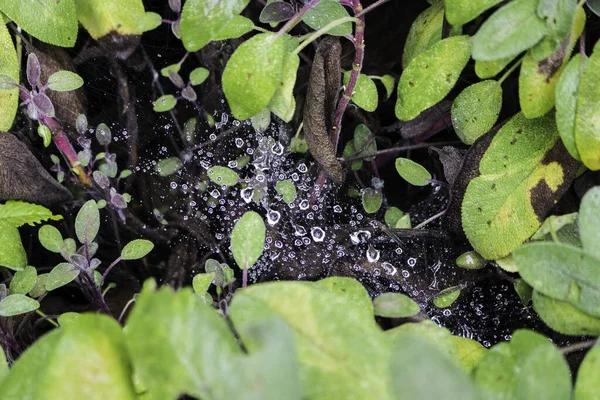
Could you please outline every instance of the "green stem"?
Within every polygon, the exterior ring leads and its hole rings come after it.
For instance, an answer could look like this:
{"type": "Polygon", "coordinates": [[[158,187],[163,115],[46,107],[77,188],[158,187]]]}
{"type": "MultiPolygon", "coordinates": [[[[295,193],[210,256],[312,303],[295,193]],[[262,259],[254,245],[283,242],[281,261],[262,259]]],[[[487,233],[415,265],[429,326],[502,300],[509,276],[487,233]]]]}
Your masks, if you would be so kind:
{"type": "Polygon", "coordinates": [[[324,27],[314,32],[307,37],[306,40],[301,43],[292,53],[298,54],[307,46],[319,37],[325,34],[330,30],[337,26],[347,22],[361,22],[357,18],[353,17],[346,17],[333,21],[324,27]]]}
{"type": "Polygon", "coordinates": [[[520,66],[523,61],[525,56],[523,56],[523,57],[512,65],[509,69],[498,81],[498,82],[501,86],[502,84],[507,77],[519,66],[520,66]]]}
{"type": "Polygon", "coordinates": [[[37,314],[46,319],[46,321],[47,321],[56,327],[59,327],[59,324],[49,317],[43,312],[39,309],[37,309],[36,312],[37,314]]]}

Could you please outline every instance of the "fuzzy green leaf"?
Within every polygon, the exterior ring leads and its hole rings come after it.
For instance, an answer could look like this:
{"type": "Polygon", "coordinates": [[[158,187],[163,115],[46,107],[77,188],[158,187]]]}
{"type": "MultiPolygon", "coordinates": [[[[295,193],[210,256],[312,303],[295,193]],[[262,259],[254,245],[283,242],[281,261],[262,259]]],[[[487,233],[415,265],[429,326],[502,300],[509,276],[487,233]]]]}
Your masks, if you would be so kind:
{"type": "Polygon", "coordinates": [[[192,286],[195,293],[200,296],[203,296],[208,290],[215,277],[215,272],[211,273],[200,273],[195,275],[192,282],[192,286]]]}
{"type": "Polygon", "coordinates": [[[462,254],[457,258],[456,263],[459,267],[472,270],[477,269],[483,268],[486,264],[486,260],[481,257],[477,252],[473,251],[469,251],[462,254]]]}
{"type": "Polygon", "coordinates": [[[481,79],[486,79],[491,78],[495,76],[500,72],[510,63],[517,57],[515,56],[492,61],[485,61],[475,60],[475,71],[477,76],[481,79]]]}
{"type": "Polygon", "coordinates": [[[383,200],[383,196],[382,192],[371,188],[366,188],[361,192],[362,204],[364,209],[366,213],[371,214],[376,213],[381,207],[383,200]]]}
{"type": "Polygon", "coordinates": [[[568,302],[554,299],[544,295],[535,289],[531,296],[533,303],[533,307],[536,312],[549,327],[558,332],[565,335],[584,336],[600,336],[600,318],[593,317],[579,310],[568,302]]]}
{"type": "Polygon", "coordinates": [[[207,174],[210,180],[219,186],[223,185],[228,186],[235,186],[239,181],[239,175],[233,170],[227,167],[217,166],[213,166],[208,169],[207,174]]]}
{"type": "Polygon", "coordinates": [[[387,226],[392,228],[395,227],[395,226],[398,221],[404,214],[399,208],[395,207],[390,207],[386,212],[384,216],[384,220],[387,226]]]}
{"type": "Polygon", "coordinates": [[[62,262],[55,266],[48,275],[45,281],[45,287],[46,291],[51,291],[68,284],[74,280],[79,275],[80,271],[75,267],[69,263],[62,262]]]}
{"type": "Polygon", "coordinates": [[[282,70],[279,84],[274,94],[269,103],[269,107],[271,111],[285,122],[289,122],[292,118],[296,109],[296,103],[293,92],[296,81],[298,68],[300,61],[299,56],[293,52],[294,48],[298,45],[297,39],[286,36],[286,40],[287,51],[283,61],[282,70]]]}
{"type": "Polygon", "coordinates": [[[38,238],[42,246],[48,250],[55,253],[60,253],[63,246],[63,239],[62,235],[58,229],[53,226],[49,225],[44,225],[39,229],[38,234],[38,238]]]}
{"type": "Polygon", "coordinates": [[[165,112],[170,110],[174,108],[177,103],[177,99],[172,95],[164,95],[160,97],[153,103],[153,110],[156,112],[165,112]]]}
{"type": "Polygon", "coordinates": [[[600,261],[600,249],[598,245],[600,238],[600,216],[598,212],[600,208],[600,187],[596,186],[588,191],[581,200],[579,216],[579,230],[582,247],[585,252],[594,256],[600,261]]]}
{"type": "Polygon", "coordinates": [[[36,284],[37,280],[37,271],[34,267],[30,266],[26,266],[23,270],[16,272],[11,280],[9,288],[11,294],[27,294],[33,289],[36,284]]]}
{"type": "MultiPolygon", "coordinates": [[[[350,155],[359,150],[359,154],[363,154],[372,153],[377,151],[377,144],[373,135],[371,131],[367,126],[363,124],[358,124],[355,129],[354,132],[352,153],[348,155],[350,155]]],[[[374,156],[370,157],[366,157],[365,160],[370,161],[374,160],[374,156]]]]}
{"type": "Polygon", "coordinates": [[[600,400],[600,344],[597,343],[586,355],[578,370],[573,399],[576,400],[600,400]]]}
{"type": "Polygon", "coordinates": [[[519,99],[523,114],[528,118],[537,118],[543,116],[554,107],[555,95],[555,88],[563,70],[561,68],[550,76],[544,70],[539,67],[538,63],[533,57],[529,51],[525,56],[522,63],[519,76],[519,99]]]}
{"type": "Polygon", "coordinates": [[[3,243],[0,247],[0,265],[16,271],[22,270],[27,265],[27,258],[18,229],[13,225],[0,220],[0,243],[3,243]]]}
{"type": "MultiPolygon", "coordinates": [[[[569,152],[574,158],[579,160],[580,156],[576,146],[575,137],[575,128],[578,92],[580,86],[582,61],[581,55],[577,54],[568,63],[560,77],[556,85],[555,95],[556,111],[556,122],[558,130],[564,145],[569,152]]],[[[587,64],[587,57],[582,63],[587,64]]]]}
{"type": "Polygon", "coordinates": [[[143,239],[135,239],[124,246],[121,252],[121,256],[122,260],[135,260],[140,259],[146,256],[154,248],[154,244],[151,241],[143,239]]]}
{"type": "Polygon", "coordinates": [[[100,222],[100,217],[96,202],[94,200],[90,200],[84,204],[79,211],[76,217],[75,226],[76,235],[81,244],[93,242],[99,230],[100,222]]]}
{"type": "Polygon", "coordinates": [[[391,75],[385,75],[381,77],[381,82],[386,90],[386,94],[385,99],[389,99],[391,96],[393,92],[396,83],[395,78],[391,75]]]}
{"type": "Polygon", "coordinates": [[[77,74],[66,70],[62,70],[54,73],[48,78],[48,85],[51,90],[62,92],[63,91],[70,91],[75,90],[81,87],[84,83],[83,79],[77,74]]]}
{"type": "MultiPolygon", "coordinates": [[[[5,80],[9,79],[16,83],[19,79],[19,67],[16,52],[11,37],[5,24],[0,24],[0,74],[5,76],[5,80]]],[[[8,131],[11,127],[15,118],[19,101],[18,87],[10,85],[8,90],[0,90],[0,132],[8,131]]]]}
{"type": "Polygon", "coordinates": [[[169,176],[175,174],[178,170],[182,168],[183,164],[179,157],[169,157],[161,160],[156,164],[155,169],[160,176],[164,177],[169,176]]]}
{"type": "Polygon", "coordinates": [[[266,230],[264,222],[258,213],[251,211],[247,211],[235,225],[231,234],[231,249],[234,258],[239,268],[244,269],[251,268],[261,256],[265,241],[266,230]]]}
{"type": "MultiPolygon", "coordinates": [[[[315,30],[319,30],[334,21],[343,18],[348,17],[349,15],[345,8],[336,0],[321,0],[313,7],[306,12],[302,18],[302,21],[315,30]]],[[[349,21],[333,28],[327,32],[329,35],[338,36],[346,36],[352,34],[352,25],[349,21]]]]}
{"type": "Polygon", "coordinates": [[[412,316],[417,314],[421,311],[419,305],[409,297],[401,293],[382,293],[373,300],[374,312],[376,316],[391,318],[403,318],[412,316]]]}
{"type": "Polygon", "coordinates": [[[456,98],[452,105],[451,114],[452,124],[459,138],[466,144],[472,144],[481,136],[489,131],[495,124],[498,118],[502,104],[502,88],[498,82],[494,80],[486,80],[472,85],[463,90],[456,98]]]}
{"type": "Polygon", "coordinates": [[[76,0],[77,17],[83,26],[94,39],[98,39],[112,32],[115,32],[121,35],[139,35],[146,30],[152,29],[160,24],[160,18],[158,22],[155,13],[145,13],[144,6],[142,0],[76,0]]]}
{"type": "Polygon", "coordinates": [[[444,2],[440,1],[420,13],[413,22],[411,26],[404,46],[402,58],[402,68],[405,69],[415,57],[425,51],[433,45],[441,40],[442,34],[442,29],[444,17],[444,2]]]}
{"type": "Polygon", "coordinates": [[[461,291],[459,287],[452,287],[443,290],[434,298],[433,303],[437,308],[448,308],[457,300],[460,295],[461,291]]]}
{"type": "Polygon", "coordinates": [[[0,317],[8,317],[27,313],[35,310],[39,308],[40,304],[35,300],[28,297],[22,294],[12,294],[0,301],[0,317]]]}
{"type": "Polygon", "coordinates": [[[405,121],[414,119],[423,111],[433,106],[443,99],[454,86],[460,74],[470,58],[471,48],[471,38],[467,36],[457,36],[441,40],[426,51],[415,57],[405,70],[400,78],[398,86],[398,98],[395,109],[395,114],[398,119],[405,121]]]}
{"type": "Polygon", "coordinates": [[[585,166],[592,170],[600,170],[600,109],[598,105],[600,102],[600,47],[596,46],[594,51],[588,61],[582,76],[577,97],[575,128],[575,141],[577,149],[585,166]]]}
{"type": "Polygon", "coordinates": [[[282,181],[277,181],[275,188],[277,193],[283,197],[283,201],[288,204],[292,203],[296,197],[296,188],[293,182],[287,180],[282,181]]]}
{"type": "Polygon", "coordinates": [[[417,163],[409,159],[405,158],[397,158],[395,162],[395,166],[398,173],[401,177],[411,184],[417,186],[423,186],[428,185],[431,178],[431,174],[424,167],[417,163]]]}
{"type": "Polygon", "coordinates": [[[209,71],[205,68],[201,67],[197,67],[199,68],[196,68],[190,73],[189,78],[192,85],[199,85],[203,83],[208,77],[209,75],[209,71]]]}
{"type": "Polygon", "coordinates": [[[501,2],[503,0],[445,0],[446,16],[449,23],[453,25],[464,25],[474,19],[485,11],[501,2]]]}
{"type": "MultiPolygon", "coordinates": [[[[363,74],[359,74],[351,99],[356,105],[366,111],[371,112],[376,110],[378,103],[378,95],[376,86],[372,79],[366,75],[363,74]]],[[[344,74],[343,81],[345,86],[348,84],[351,72],[349,71],[344,74]]]]}

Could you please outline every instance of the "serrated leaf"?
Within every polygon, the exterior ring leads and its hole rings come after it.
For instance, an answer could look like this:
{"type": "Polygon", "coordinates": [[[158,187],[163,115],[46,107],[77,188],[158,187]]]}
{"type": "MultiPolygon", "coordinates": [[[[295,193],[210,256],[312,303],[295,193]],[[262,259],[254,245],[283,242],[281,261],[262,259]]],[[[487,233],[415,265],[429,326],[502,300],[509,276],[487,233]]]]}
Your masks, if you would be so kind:
{"type": "Polygon", "coordinates": [[[254,36],[240,45],[231,57],[225,68],[222,78],[224,92],[233,114],[238,120],[245,120],[258,113],[268,106],[277,88],[281,76],[285,55],[285,45],[288,36],[277,38],[274,33],[262,33],[254,36]]]}
{"type": "Polygon", "coordinates": [[[55,266],[47,276],[45,280],[45,291],[51,291],[68,284],[78,277],[80,271],[69,263],[62,262],[55,266]]]}
{"type": "Polygon", "coordinates": [[[48,79],[47,83],[50,89],[57,91],[70,91],[75,90],[81,87],[84,83],[83,79],[77,74],[70,71],[63,70],[53,73],[48,79]]]}
{"type": "Polygon", "coordinates": [[[161,177],[169,176],[175,173],[180,169],[181,169],[183,165],[179,157],[169,157],[171,158],[162,159],[156,164],[155,169],[161,177]]]}
{"type": "Polygon", "coordinates": [[[12,294],[0,301],[0,317],[8,317],[27,313],[35,310],[39,308],[40,306],[39,302],[26,296],[22,294],[12,294]]]}
{"type": "Polygon", "coordinates": [[[462,224],[465,234],[475,250],[487,259],[498,259],[506,256],[534,233],[538,229],[546,214],[569,186],[578,168],[577,162],[570,157],[560,142],[552,113],[537,119],[527,119],[520,112],[506,123],[495,136],[479,163],[479,176],[471,180],[467,187],[462,204],[462,224]]]}
{"type": "Polygon", "coordinates": [[[11,294],[26,294],[30,292],[35,286],[37,281],[37,271],[34,267],[30,266],[26,266],[23,270],[16,272],[11,280],[9,288],[11,294]]]}
{"type": "MultiPolygon", "coordinates": [[[[0,24],[0,74],[5,76],[15,83],[19,80],[19,65],[17,59],[17,55],[11,37],[5,24],[0,24]]],[[[0,90],[0,131],[8,131],[11,127],[15,118],[19,101],[19,95],[17,86],[13,86],[6,90],[0,90]]]]}
{"type": "Polygon", "coordinates": [[[403,51],[402,60],[402,68],[405,69],[415,57],[429,48],[434,44],[440,41],[442,37],[442,28],[444,17],[444,2],[441,1],[436,3],[419,14],[412,24],[406,39],[403,51]]]}
{"type": "Polygon", "coordinates": [[[209,72],[206,68],[200,67],[193,69],[189,76],[190,81],[192,85],[199,85],[203,83],[208,77],[209,76],[209,72]]]}
{"type": "Polygon", "coordinates": [[[121,256],[122,260],[135,260],[140,259],[146,256],[154,248],[154,244],[151,241],[143,239],[135,239],[124,246],[121,252],[121,256]]]}
{"type": "Polygon", "coordinates": [[[95,200],[88,200],[81,208],[76,216],[75,225],[75,229],[77,237],[80,243],[84,244],[93,242],[99,230],[100,222],[100,215],[95,200]]]}
{"type": "Polygon", "coordinates": [[[226,28],[232,19],[240,14],[249,2],[249,0],[225,0],[216,2],[212,1],[208,2],[203,0],[189,0],[185,2],[181,15],[181,21],[180,28],[182,41],[187,51],[194,52],[199,50],[211,41],[216,39],[223,29],[226,28]]]}
{"type": "Polygon", "coordinates": [[[436,104],[444,98],[454,86],[460,74],[470,58],[471,48],[471,39],[467,36],[457,36],[441,40],[426,51],[415,57],[405,70],[400,78],[398,86],[398,98],[395,109],[396,118],[406,121],[416,118],[420,113],[436,104]]]}
{"type": "Polygon", "coordinates": [[[59,3],[54,0],[37,0],[32,2],[28,2],[25,8],[21,0],[3,0],[0,6],[0,10],[24,30],[41,41],[55,45],[65,47],[72,47],[77,37],[78,25],[75,9],[75,5],[73,0],[61,0],[59,3]]]}
{"type": "Polygon", "coordinates": [[[90,34],[94,39],[98,39],[112,32],[115,32],[121,35],[138,35],[147,30],[152,29],[160,24],[160,19],[156,17],[156,13],[145,13],[144,6],[142,0],[76,0],[77,17],[83,26],[90,34]]]}
{"type": "Polygon", "coordinates": [[[401,177],[411,184],[417,186],[423,186],[428,185],[431,178],[431,174],[424,167],[417,163],[409,159],[405,158],[397,158],[395,162],[395,166],[398,173],[401,177]]]}
{"type": "MultiPolygon", "coordinates": [[[[580,160],[580,156],[575,141],[575,129],[578,92],[580,84],[582,67],[582,60],[581,55],[577,54],[568,63],[560,77],[556,85],[555,95],[556,111],[556,124],[563,143],[568,151],[575,159],[580,160]]],[[[584,68],[587,63],[587,58],[583,60],[584,68]]]]}
{"type": "Polygon", "coordinates": [[[514,56],[531,47],[540,41],[547,32],[546,24],[537,14],[537,7],[540,0],[514,0],[503,6],[486,20],[473,38],[473,59],[484,61],[491,61],[514,56]]]}
{"type": "MultiPolygon", "coordinates": [[[[371,112],[376,110],[378,103],[378,95],[376,86],[372,79],[366,75],[363,74],[359,74],[351,99],[356,105],[366,111],[371,112]]],[[[349,71],[344,74],[343,81],[345,86],[348,84],[351,72],[349,71]]]]}
{"type": "Polygon", "coordinates": [[[600,101],[600,49],[597,45],[595,49],[588,61],[582,76],[577,96],[575,127],[575,141],[577,149],[585,166],[594,171],[600,169],[600,109],[598,105],[600,101]]]}
{"type": "Polygon", "coordinates": [[[531,297],[533,301],[533,307],[536,312],[549,327],[558,332],[565,335],[584,336],[600,336],[600,318],[596,318],[583,312],[576,308],[568,302],[554,299],[543,294],[535,289],[531,297]]]}
{"type": "Polygon", "coordinates": [[[264,222],[260,215],[252,211],[247,211],[235,225],[231,234],[231,250],[234,258],[239,268],[244,269],[251,268],[261,256],[265,241],[266,230],[264,222]]]}
{"type": "Polygon", "coordinates": [[[286,180],[276,182],[275,190],[278,194],[282,196],[284,203],[291,204],[295,200],[296,196],[296,188],[293,182],[286,180]]]}
{"type": "Polygon", "coordinates": [[[62,219],[62,216],[52,214],[52,212],[45,207],[35,204],[19,201],[9,200],[4,204],[0,204],[0,220],[13,226],[18,227],[27,224],[31,226],[38,223],[49,220],[53,220],[57,221],[62,219]]]}
{"type": "Polygon", "coordinates": [[[0,243],[3,243],[0,247],[0,265],[16,271],[22,270],[27,265],[27,258],[18,229],[14,226],[4,221],[0,221],[0,243]]]}
{"type": "Polygon", "coordinates": [[[446,18],[451,25],[464,25],[474,19],[485,11],[501,2],[503,0],[479,0],[475,1],[471,0],[445,0],[444,2],[446,10],[446,18]]]}
{"type": "Polygon", "coordinates": [[[207,174],[210,180],[219,186],[223,185],[228,186],[235,186],[239,181],[239,175],[233,170],[227,167],[217,166],[212,166],[207,170],[207,174]]]}
{"type": "Polygon", "coordinates": [[[401,293],[383,293],[373,299],[374,313],[377,316],[391,318],[403,318],[412,316],[417,314],[421,311],[419,305],[409,297],[401,293]]]}
{"type": "Polygon", "coordinates": [[[578,370],[573,397],[574,400],[596,400],[600,399],[600,344],[596,343],[587,353],[578,370]]]}
{"type": "Polygon", "coordinates": [[[363,208],[367,214],[371,214],[376,213],[380,209],[383,202],[383,196],[382,192],[371,188],[367,188],[362,190],[361,195],[363,208]]]}
{"type": "MultiPolygon", "coordinates": [[[[330,23],[341,18],[349,17],[349,15],[345,8],[336,0],[322,0],[317,3],[303,15],[302,20],[304,22],[313,29],[316,30],[323,28],[330,23]]],[[[351,22],[347,22],[333,28],[326,33],[335,36],[346,36],[352,34],[352,26],[351,22]]]]}
{"type": "Polygon", "coordinates": [[[156,112],[165,112],[170,110],[174,108],[177,103],[177,99],[172,95],[164,95],[160,97],[153,103],[153,110],[156,112]]]}
{"type": "Polygon", "coordinates": [[[496,80],[486,80],[472,85],[463,90],[456,98],[452,104],[451,115],[452,124],[458,137],[466,144],[472,144],[481,136],[489,131],[495,124],[498,118],[502,104],[502,87],[496,80]]]}

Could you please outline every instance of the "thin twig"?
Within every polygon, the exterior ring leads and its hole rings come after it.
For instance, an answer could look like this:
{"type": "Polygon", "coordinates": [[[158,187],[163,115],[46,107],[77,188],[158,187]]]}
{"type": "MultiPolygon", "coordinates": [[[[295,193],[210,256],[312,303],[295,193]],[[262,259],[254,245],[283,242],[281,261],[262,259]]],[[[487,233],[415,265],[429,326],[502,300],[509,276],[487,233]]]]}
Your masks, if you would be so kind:
{"type": "Polygon", "coordinates": [[[348,163],[360,159],[371,157],[376,157],[381,155],[394,154],[417,149],[426,148],[434,146],[446,146],[460,144],[463,142],[457,141],[446,141],[448,142],[427,143],[423,143],[412,145],[380,150],[375,152],[359,154],[357,155],[342,159],[341,158],[341,162],[348,163]]]}
{"type": "Polygon", "coordinates": [[[598,339],[592,339],[590,340],[576,343],[572,345],[560,348],[560,352],[564,355],[568,354],[582,350],[588,349],[592,347],[596,344],[598,339]]]}

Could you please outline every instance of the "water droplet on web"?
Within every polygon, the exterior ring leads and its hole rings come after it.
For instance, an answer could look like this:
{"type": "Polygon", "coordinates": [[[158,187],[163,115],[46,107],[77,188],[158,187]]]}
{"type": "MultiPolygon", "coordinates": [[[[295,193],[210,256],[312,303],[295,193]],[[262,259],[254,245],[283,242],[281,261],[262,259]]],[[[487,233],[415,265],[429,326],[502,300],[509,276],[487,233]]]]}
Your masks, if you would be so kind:
{"type": "Polygon", "coordinates": [[[305,210],[308,209],[309,205],[309,201],[306,199],[305,199],[300,202],[299,207],[301,210],[305,210]]]}
{"type": "Polygon", "coordinates": [[[243,139],[238,137],[238,138],[235,139],[235,143],[236,147],[240,148],[244,145],[244,141],[243,139]]]}
{"type": "Polygon", "coordinates": [[[311,241],[308,237],[304,237],[302,238],[303,244],[308,246],[311,242],[311,241]]]}
{"type": "Polygon", "coordinates": [[[336,205],[333,207],[333,211],[336,213],[341,213],[343,211],[341,206],[340,205],[336,205]]]}
{"type": "Polygon", "coordinates": [[[402,270],[402,274],[403,278],[408,278],[410,275],[409,271],[405,270],[402,270]]]}
{"type": "Polygon", "coordinates": [[[209,139],[213,141],[216,140],[217,136],[217,135],[213,133],[209,135],[209,139]]]}
{"type": "Polygon", "coordinates": [[[241,190],[240,193],[241,198],[243,199],[245,203],[249,203],[252,200],[254,189],[250,187],[249,187],[241,190]]]}
{"type": "Polygon", "coordinates": [[[234,169],[232,168],[237,168],[238,164],[236,160],[232,161],[230,161],[229,160],[228,167],[234,169]]]}
{"type": "Polygon", "coordinates": [[[366,243],[370,238],[371,236],[371,232],[362,230],[360,230],[350,234],[350,238],[352,243],[355,245],[362,243],[366,243]]]}
{"type": "Polygon", "coordinates": [[[321,242],[324,240],[325,236],[325,232],[322,228],[318,227],[314,227],[312,228],[311,229],[311,235],[314,241],[317,242],[321,242]]]}
{"type": "Polygon", "coordinates": [[[170,185],[171,189],[176,189],[178,185],[177,184],[176,182],[171,182],[170,185]]]}
{"type": "Polygon", "coordinates": [[[442,314],[447,317],[451,315],[452,315],[452,314],[451,310],[447,309],[446,309],[442,311],[442,314]]]}
{"type": "Polygon", "coordinates": [[[280,142],[276,142],[271,148],[271,151],[276,155],[282,155],[283,153],[284,148],[282,144],[280,142]]]}
{"type": "Polygon", "coordinates": [[[370,245],[367,250],[366,255],[368,262],[370,262],[370,263],[378,261],[380,257],[380,251],[376,249],[370,245]]]}
{"type": "Polygon", "coordinates": [[[407,262],[410,267],[414,267],[416,263],[416,259],[414,258],[409,258],[407,261],[407,262]]]}
{"type": "Polygon", "coordinates": [[[299,225],[297,225],[295,231],[295,236],[305,236],[307,232],[305,228],[303,226],[299,225]]]}
{"type": "Polygon", "coordinates": [[[383,262],[382,264],[382,268],[383,268],[386,274],[391,276],[396,275],[397,271],[397,270],[391,263],[387,262],[383,262]]]}
{"type": "Polygon", "coordinates": [[[306,173],[308,169],[306,165],[307,164],[301,163],[300,163],[297,168],[299,172],[304,173],[306,173]]]}
{"type": "Polygon", "coordinates": [[[267,214],[267,220],[268,224],[272,226],[278,223],[280,219],[281,215],[279,212],[272,210],[270,210],[267,214]]]}
{"type": "Polygon", "coordinates": [[[210,193],[213,198],[218,198],[220,195],[220,193],[218,189],[215,189],[210,193]]]}

